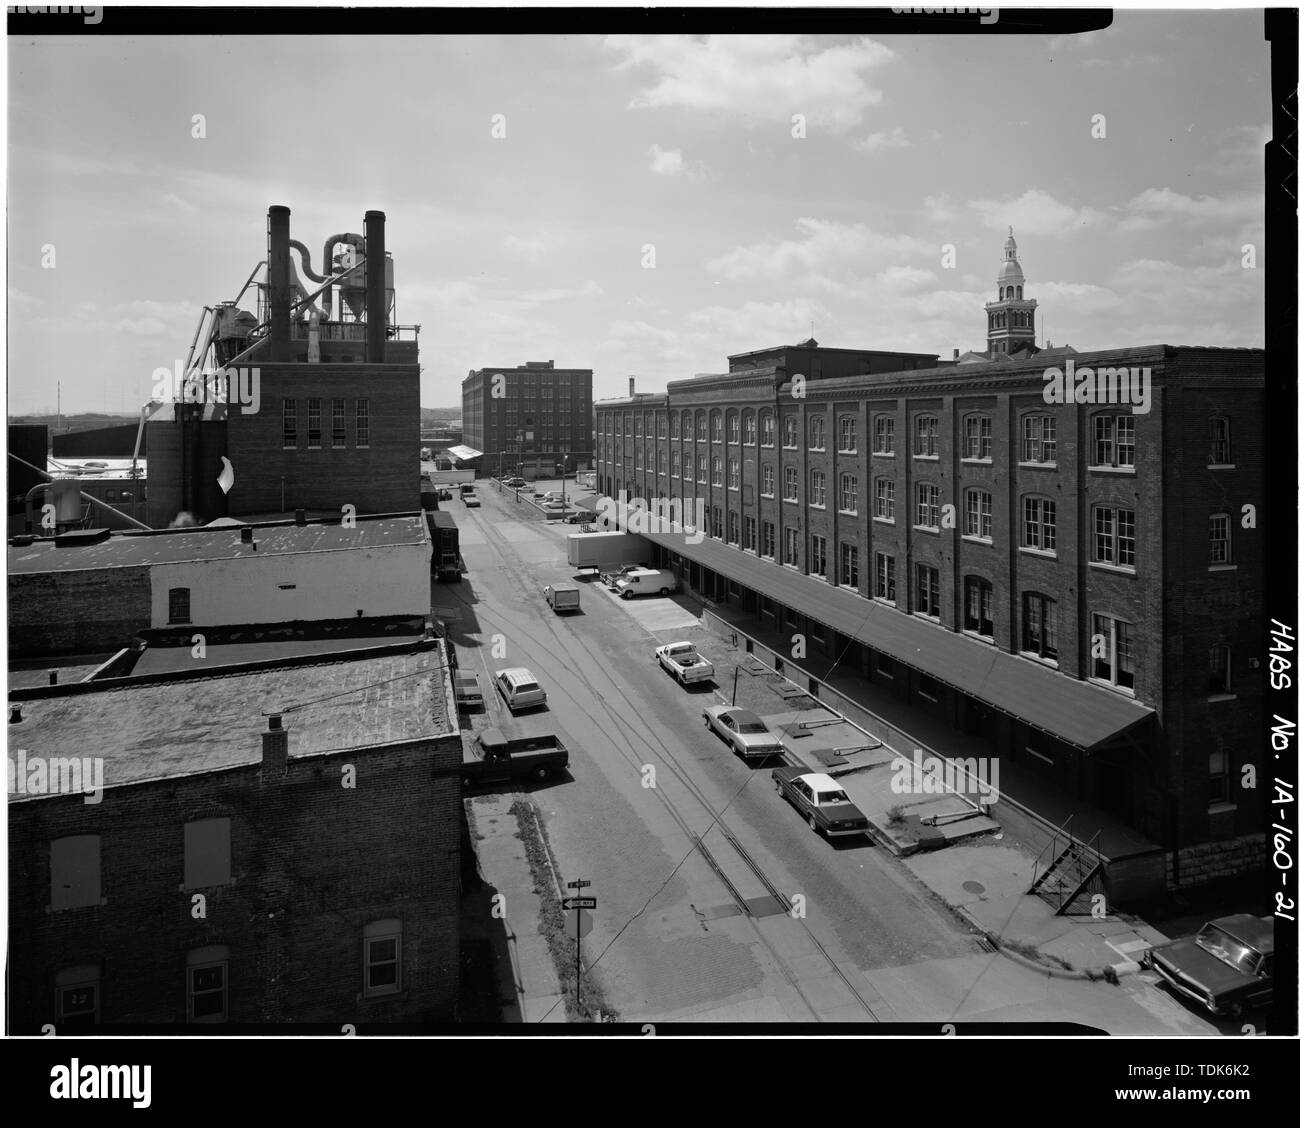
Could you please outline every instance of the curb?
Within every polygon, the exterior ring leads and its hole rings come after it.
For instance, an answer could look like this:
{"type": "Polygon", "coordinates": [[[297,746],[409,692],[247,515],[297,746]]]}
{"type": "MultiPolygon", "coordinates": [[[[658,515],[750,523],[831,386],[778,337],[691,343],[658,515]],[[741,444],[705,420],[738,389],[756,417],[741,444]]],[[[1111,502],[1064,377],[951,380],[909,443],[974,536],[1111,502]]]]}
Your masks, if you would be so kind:
{"type": "Polygon", "coordinates": [[[1001,938],[984,929],[965,909],[952,905],[935,892],[938,896],[999,954],[1017,964],[1047,977],[1080,981],[1098,981],[1117,982],[1119,977],[1140,971],[1140,965],[1130,960],[1126,960],[1104,965],[1094,969],[1070,970],[1048,966],[1004,946],[1001,938]]]}

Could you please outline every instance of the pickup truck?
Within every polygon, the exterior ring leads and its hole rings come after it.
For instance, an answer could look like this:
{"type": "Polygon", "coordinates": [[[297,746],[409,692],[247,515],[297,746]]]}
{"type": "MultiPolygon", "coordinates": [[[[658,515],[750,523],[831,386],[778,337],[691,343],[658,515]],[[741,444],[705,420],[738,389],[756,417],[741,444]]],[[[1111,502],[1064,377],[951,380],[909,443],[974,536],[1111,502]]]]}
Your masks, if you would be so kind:
{"type": "Polygon", "coordinates": [[[699,653],[692,642],[677,642],[658,647],[655,652],[659,665],[682,685],[714,680],[714,666],[699,653]]]}
{"type": "Polygon", "coordinates": [[[568,750],[555,734],[509,727],[487,729],[475,736],[466,749],[461,771],[464,785],[504,781],[525,777],[537,782],[545,781],[566,768],[569,762],[568,750]]]}
{"type": "Polygon", "coordinates": [[[484,707],[484,699],[477,675],[471,672],[463,671],[457,671],[453,678],[455,700],[458,706],[466,708],[484,707]]]}

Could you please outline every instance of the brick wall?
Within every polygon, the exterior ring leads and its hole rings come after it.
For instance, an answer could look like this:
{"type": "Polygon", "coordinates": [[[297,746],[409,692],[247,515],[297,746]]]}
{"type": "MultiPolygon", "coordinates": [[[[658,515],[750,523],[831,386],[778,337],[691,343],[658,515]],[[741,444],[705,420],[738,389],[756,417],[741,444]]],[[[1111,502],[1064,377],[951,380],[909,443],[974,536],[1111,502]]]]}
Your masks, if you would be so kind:
{"type": "Polygon", "coordinates": [[[11,658],[32,658],[73,654],[96,654],[113,652],[125,646],[133,633],[151,626],[151,589],[149,569],[145,567],[124,567],[107,569],[10,575],[8,579],[9,619],[9,654],[11,658]]]}
{"type": "Polygon", "coordinates": [[[459,736],[294,760],[290,726],[288,774],[273,779],[257,765],[113,789],[109,764],[103,802],[88,806],[78,797],[53,797],[10,804],[10,1016],[14,1029],[31,1032],[54,1019],[54,976],[64,967],[101,963],[103,1023],[170,1024],[186,1021],[186,953],[205,946],[229,947],[229,1019],[235,1023],[378,1023],[437,1021],[452,1018],[458,983],[459,736]],[[49,841],[67,834],[101,834],[102,905],[50,912],[49,841]],[[230,817],[232,884],[207,891],[207,919],[194,919],[184,880],[184,824],[192,819],[230,817]],[[363,926],[387,918],[402,920],[402,992],[368,1000],[362,994],[363,926]],[[356,788],[341,787],[343,767],[355,765],[356,788]]]}
{"type": "Polygon", "coordinates": [[[1166,855],[1166,878],[1170,888],[1187,888],[1202,885],[1241,874],[1261,872],[1267,864],[1267,837],[1261,833],[1247,835],[1224,841],[1202,843],[1178,851],[1178,877],[1175,883],[1173,852],[1166,855]]]}

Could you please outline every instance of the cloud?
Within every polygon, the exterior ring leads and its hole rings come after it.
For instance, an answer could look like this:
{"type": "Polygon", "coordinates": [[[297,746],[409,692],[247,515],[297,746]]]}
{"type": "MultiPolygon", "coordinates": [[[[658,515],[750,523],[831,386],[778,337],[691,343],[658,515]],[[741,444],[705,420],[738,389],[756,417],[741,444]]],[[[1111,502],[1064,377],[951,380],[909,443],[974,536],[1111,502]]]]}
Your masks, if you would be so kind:
{"type": "Polygon", "coordinates": [[[863,36],[850,43],[821,46],[800,35],[718,35],[703,37],[677,36],[609,36],[603,41],[606,48],[623,56],[615,69],[649,72],[646,85],[630,100],[632,108],[680,108],[712,114],[726,114],[746,122],[790,125],[792,114],[805,114],[810,130],[819,127],[838,133],[858,125],[867,109],[881,102],[881,92],[867,80],[869,73],[897,56],[888,48],[863,36]]]}
{"type": "Polygon", "coordinates": [[[1032,187],[1014,199],[1001,201],[995,200],[971,200],[970,207],[980,218],[986,227],[997,230],[1012,226],[1026,234],[1056,235],[1076,233],[1085,229],[1096,230],[1108,221],[1104,213],[1088,206],[1075,207],[1057,200],[1048,193],[1032,187]]]}
{"type": "Polygon", "coordinates": [[[872,153],[880,150],[910,147],[911,143],[907,138],[903,126],[896,126],[890,130],[870,133],[866,138],[854,140],[851,144],[852,148],[865,153],[872,153]]]}
{"type": "Polygon", "coordinates": [[[694,180],[702,174],[702,167],[692,162],[686,161],[681,150],[677,149],[670,150],[661,148],[658,144],[651,144],[649,151],[651,161],[650,168],[653,173],[670,177],[683,177],[694,180]]]}
{"type": "Polygon", "coordinates": [[[553,240],[547,236],[543,235],[528,237],[523,237],[512,235],[506,235],[502,242],[505,249],[522,257],[533,263],[538,262],[545,253],[553,247],[553,240]]]}
{"type": "Polygon", "coordinates": [[[1166,188],[1148,188],[1124,205],[1126,214],[1119,223],[1120,231],[1131,232],[1164,227],[1176,222],[1192,228],[1215,224],[1234,225],[1262,222],[1264,202],[1262,196],[1242,193],[1222,197],[1204,196],[1193,198],[1166,188]]]}
{"type": "Polygon", "coordinates": [[[171,206],[182,212],[191,213],[198,209],[195,205],[184,200],[175,194],[170,192],[165,194],[161,197],[162,202],[171,206]]]}
{"type": "Polygon", "coordinates": [[[864,224],[852,224],[802,217],[796,220],[797,238],[740,246],[706,263],[707,271],[731,280],[761,279],[790,281],[793,276],[802,275],[833,280],[838,269],[858,270],[885,269],[930,253],[937,261],[938,247],[906,235],[888,235],[874,231],[864,224]]]}

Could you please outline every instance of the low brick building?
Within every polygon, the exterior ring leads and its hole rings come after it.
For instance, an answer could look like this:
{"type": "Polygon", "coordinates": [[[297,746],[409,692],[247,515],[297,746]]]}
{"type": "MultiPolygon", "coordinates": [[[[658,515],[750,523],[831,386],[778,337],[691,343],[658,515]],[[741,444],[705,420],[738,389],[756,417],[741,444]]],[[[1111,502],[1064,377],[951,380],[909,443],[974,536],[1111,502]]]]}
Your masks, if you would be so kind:
{"type": "Polygon", "coordinates": [[[354,1024],[431,1023],[452,1019],[458,987],[459,773],[461,746],[443,642],[425,638],[367,651],[295,658],[253,668],[227,665],[218,676],[171,673],[11,692],[9,818],[9,1021],[16,1034],[80,1024],[354,1024]]]}
{"type": "Polygon", "coordinates": [[[423,515],[413,514],[327,521],[267,522],[116,535],[83,533],[11,543],[8,549],[9,652],[12,659],[115,652],[141,629],[191,626],[195,627],[426,614],[429,606],[430,539],[423,515]]]}

